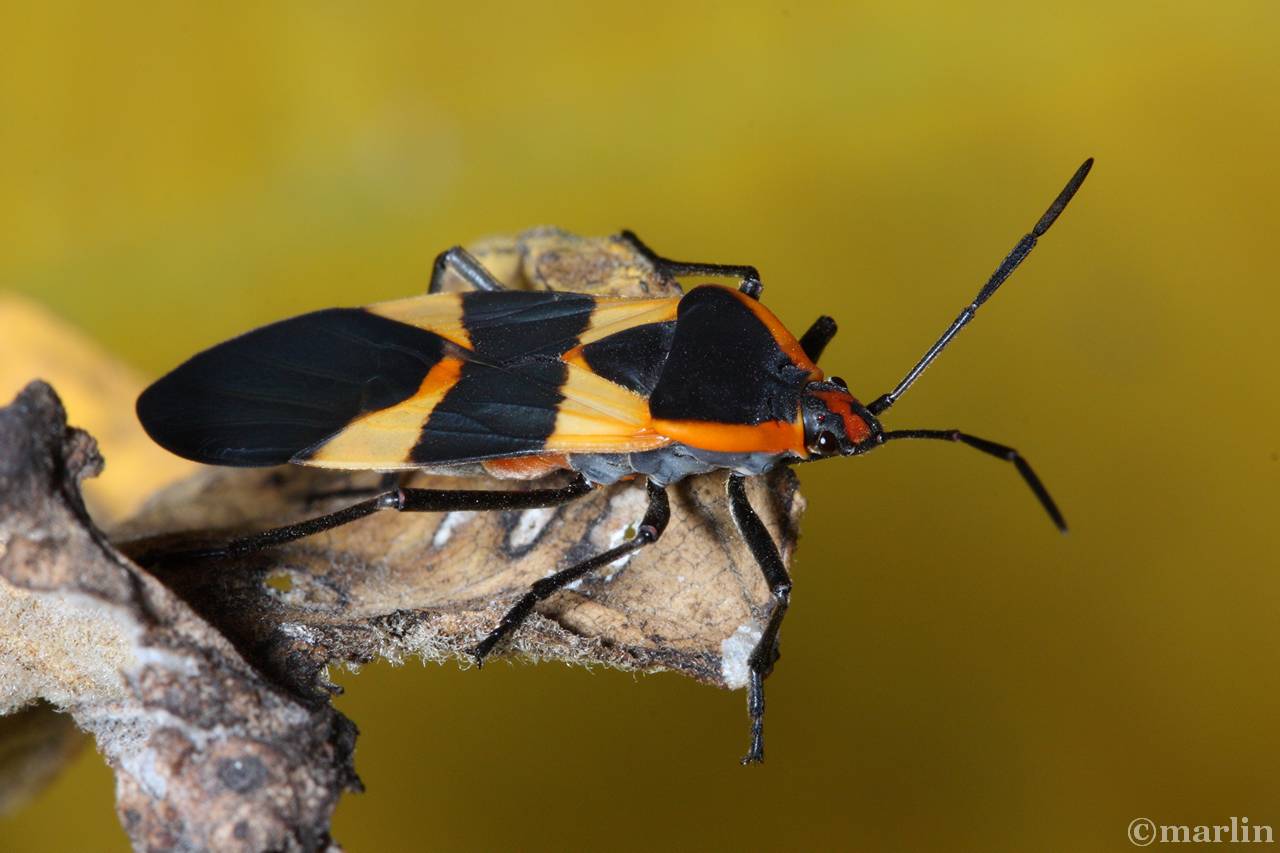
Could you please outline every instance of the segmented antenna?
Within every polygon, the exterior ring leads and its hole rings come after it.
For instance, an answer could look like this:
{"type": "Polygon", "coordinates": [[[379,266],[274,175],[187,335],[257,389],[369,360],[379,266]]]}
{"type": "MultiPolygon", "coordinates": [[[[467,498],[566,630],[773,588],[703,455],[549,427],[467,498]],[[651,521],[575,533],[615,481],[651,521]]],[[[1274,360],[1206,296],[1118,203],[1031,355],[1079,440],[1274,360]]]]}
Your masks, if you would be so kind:
{"type": "Polygon", "coordinates": [[[987,301],[1022,262],[1060,215],[1080,187],[1093,165],[1093,158],[1088,158],[1078,169],[1061,192],[1029,233],[1023,236],[1005,258],[971,303],[962,311],[941,336],[892,391],[872,401],[867,407],[872,414],[878,415],[896,402],[959,332],[974,316],[979,308],[987,301]]]}

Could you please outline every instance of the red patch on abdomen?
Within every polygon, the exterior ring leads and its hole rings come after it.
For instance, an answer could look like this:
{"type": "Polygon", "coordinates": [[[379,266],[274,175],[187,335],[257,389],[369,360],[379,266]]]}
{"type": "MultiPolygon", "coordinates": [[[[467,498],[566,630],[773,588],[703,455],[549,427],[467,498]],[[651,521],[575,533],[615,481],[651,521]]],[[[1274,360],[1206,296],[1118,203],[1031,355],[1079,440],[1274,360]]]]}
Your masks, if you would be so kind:
{"type": "Polygon", "coordinates": [[[481,463],[489,475],[499,479],[535,479],[559,470],[569,469],[567,456],[563,454],[542,454],[485,460],[481,463]]]}

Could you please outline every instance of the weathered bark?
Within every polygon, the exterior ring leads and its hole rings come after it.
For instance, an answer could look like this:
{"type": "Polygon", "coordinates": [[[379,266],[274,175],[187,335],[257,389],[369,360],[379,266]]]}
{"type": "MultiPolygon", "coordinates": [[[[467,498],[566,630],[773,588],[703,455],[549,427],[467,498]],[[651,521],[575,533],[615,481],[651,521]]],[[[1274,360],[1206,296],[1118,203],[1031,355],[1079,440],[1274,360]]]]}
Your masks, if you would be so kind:
{"type": "Polygon", "coordinates": [[[222,635],[154,577],[138,568],[114,549],[88,517],[79,494],[79,480],[97,472],[102,464],[92,437],[67,425],[60,403],[49,386],[35,382],[0,414],[0,713],[43,699],[69,711],[80,726],[92,733],[117,774],[118,812],[138,849],[322,849],[328,845],[328,819],[341,791],[359,786],[350,760],[356,728],[325,702],[308,702],[264,677],[222,635]]]}

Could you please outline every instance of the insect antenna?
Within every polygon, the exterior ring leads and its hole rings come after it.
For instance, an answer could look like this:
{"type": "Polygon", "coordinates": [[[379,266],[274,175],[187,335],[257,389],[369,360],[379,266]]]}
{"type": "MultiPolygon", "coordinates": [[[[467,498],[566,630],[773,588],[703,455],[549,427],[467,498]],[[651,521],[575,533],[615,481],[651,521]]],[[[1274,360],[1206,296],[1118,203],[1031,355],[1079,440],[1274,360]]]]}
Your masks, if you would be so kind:
{"type": "Polygon", "coordinates": [[[962,443],[994,457],[1012,463],[1034,494],[1060,532],[1066,533],[1068,529],[1065,519],[1044,485],[1024,457],[1013,448],[956,430],[922,429],[885,431],[879,438],[879,443],[895,440],[910,439],[939,440],[962,443]]]}
{"type": "Polygon", "coordinates": [[[1054,201],[1028,234],[1024,235],[1004,259],[971,303],[962,311],[941,336],[892,391],[866,405],[871,414],[878,415],[896,402],[959,332],[974,316],[979,308],[987,301],[1022,262],[1035,246],[1038,240],[1054,223],[1080,187],[1093,165],[1093,158],[1088,158],[1078,169],[1054,201]]]}

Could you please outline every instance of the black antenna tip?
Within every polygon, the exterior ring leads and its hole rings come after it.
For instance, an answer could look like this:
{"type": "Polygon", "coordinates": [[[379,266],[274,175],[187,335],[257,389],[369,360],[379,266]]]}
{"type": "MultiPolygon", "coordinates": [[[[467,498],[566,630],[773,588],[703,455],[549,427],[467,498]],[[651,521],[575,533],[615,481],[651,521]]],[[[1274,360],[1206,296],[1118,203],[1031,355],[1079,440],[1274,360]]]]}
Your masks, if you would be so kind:
{"type": "Polygon", "coordinates": [[[1060,513],[1053,520],[1053,521],[1059,532],[1061,534],[1065,535],[1069,533],[1069,528],[1064,518],[1063,518],[1060,513]]]}
{"type": "Polygon", "coordinates": [[[1042,236],[1053,224],[1072,199],[1089,173],[1095,161],[1091,156],[1078,168],[1061,192],[1032,230],[1031,235],[1036,238],[1042,236]]]}
{"type": "Polygon", "coordinates": [[[1094,164],[1094,157],[1088,157],[1077,170],[1069,182],[1068,186],[1072,188],[1072,194],[1081,185],[1091,170],[1094,164]]]}

